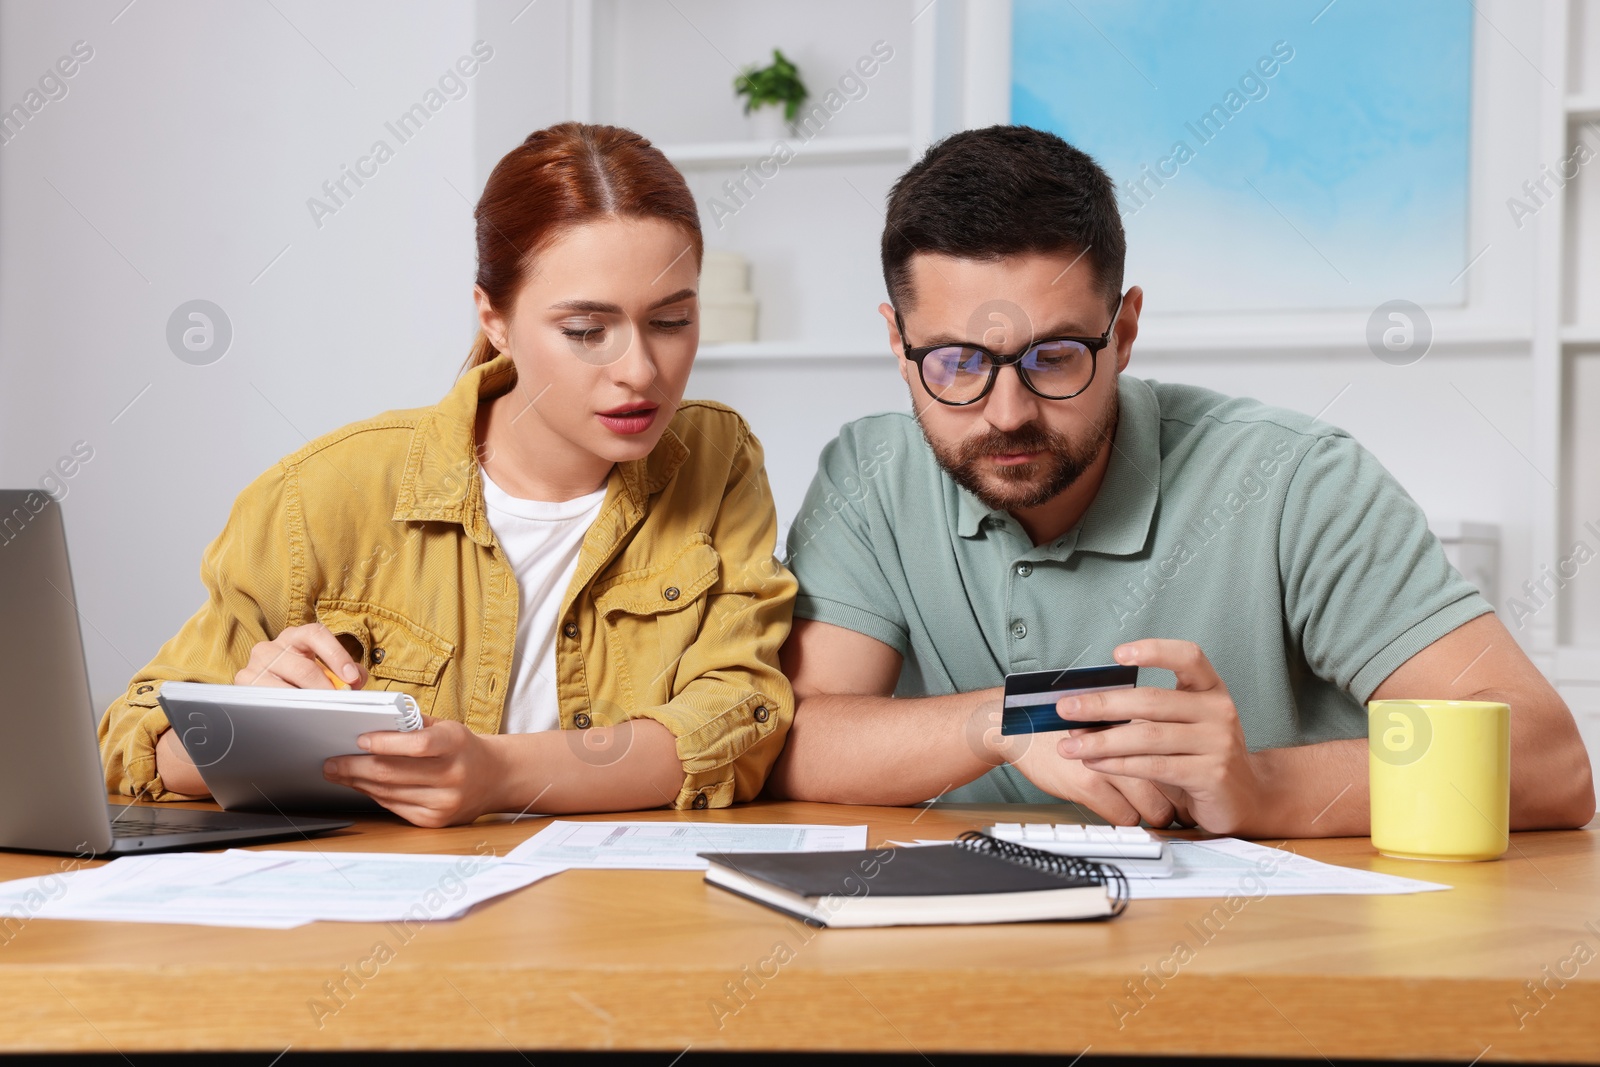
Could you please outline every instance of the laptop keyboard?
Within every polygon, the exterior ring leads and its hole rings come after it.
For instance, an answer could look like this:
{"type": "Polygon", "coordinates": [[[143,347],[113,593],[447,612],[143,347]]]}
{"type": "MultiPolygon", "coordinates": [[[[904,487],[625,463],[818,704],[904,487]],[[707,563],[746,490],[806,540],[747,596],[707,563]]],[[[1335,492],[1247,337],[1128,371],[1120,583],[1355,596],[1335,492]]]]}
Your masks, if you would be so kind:
{"type": "Polygon", "coordinates": [[[114,820],[111,825],[113,838],[153,836],[213,831],[220,829],[216,824],[203,821],[181,822],[165,819],[158,822],[154,820],[129,816],[114,820]]]}

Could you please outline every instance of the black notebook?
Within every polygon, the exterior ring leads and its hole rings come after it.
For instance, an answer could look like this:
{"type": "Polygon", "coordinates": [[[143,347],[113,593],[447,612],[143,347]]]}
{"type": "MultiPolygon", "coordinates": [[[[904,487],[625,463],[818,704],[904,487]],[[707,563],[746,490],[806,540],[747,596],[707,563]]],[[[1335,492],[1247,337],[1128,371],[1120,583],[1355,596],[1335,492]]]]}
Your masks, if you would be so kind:
{"type": "Polygon", "coordinates": [[[834,852],[700,853],[709,863],[706,882],[817,925],[840,927],[959,924],[1108,918],[1121,913],[1129,899],[1126,879],[1116,866],[1052,854],[970,831],[950,845],[834,852]]]}

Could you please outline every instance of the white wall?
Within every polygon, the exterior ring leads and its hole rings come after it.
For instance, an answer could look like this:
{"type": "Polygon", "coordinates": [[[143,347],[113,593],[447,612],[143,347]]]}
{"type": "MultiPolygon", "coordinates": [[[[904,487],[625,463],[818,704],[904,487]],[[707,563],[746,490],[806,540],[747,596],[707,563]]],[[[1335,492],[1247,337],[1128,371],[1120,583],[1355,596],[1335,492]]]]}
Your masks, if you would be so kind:
{"type": "MultiPolygon", "coordinates": [[[[492,164],[529,132],[573,113],[567,43],[574,24],[569,3],[277,0],[275,6],[151,0],[72,4],[0,0],[0,106],[10,107],[75,40],[88,41],[95,55],[0,154],[0,484],[30,484],[82,439],[95,457],[70,483],[66,507],[97,699],[108,699],[200,603],[199,558],[243,484],[306,438],[387,408],[431,403],[448,387],[471,339],[472,205],[492,164]],[[314,224],[305,202],[358,156],[480,38],[494,57],[334,215],[314,224]],[[212,366],[189,366],[168,351],[163,331],[174,307],[199,296],[223,306],[236,332],[230,352],[212,366]]],[[[1531,114],[1538,101],[1538,23],[1501,0],[1480,5],[1510,41],[1479,23],[1473,137],[1473,250],[1493,246],[1464,278],[1466,308],[1438,312],[1436,350],[1415,367],[1388,367],[1364,348],[1365,313],[1241,319],[1164,315],[1153,291],[1132,372],[1211,386],[1326,416],[1363,439],[1434,516],[1500,524],[1504,589],[1532,575],[1529,354],[1533,230],[1511,227],[1503,202],[1540,165],[1531,114]]],[[[782,518],[795,512],[821,447],[843,420],[907,402],[883,347],[876,251],[884,195],[900,164],[791,166],[723,228],[706,216],[707,244],[747,253],[767,335],[859,346],[861,358],[731,360],[704,353],[690,391],[735,404],[763,437],[782,518]]],[[[936,33],[911,22],[922,1],[844,0],[780,7],[701,0],[602,0],[594,7],[597,44],[590,117],[632,123],[660,142],[745,136],[744,122],[728,93],[735,68],[779,42],[823,82],[883,38],[897,53],[830,133],[897,133],[926,120],[943,133],[963,111],[949,100],[956,77],[931,81],[914,66],[917,39],[959,44],[963,3],[940,0],[936,33]],[[914,99],[919,76],[940,94],[933,121],[914,99]]],[[[1600,600],[1577,590],[1568,625],[1600,640],[1600,600]]],[[[1600,374],[1583,373],[1571,402],[1587,408],[1600,399],[1600,374]]],[[[1598,499],[1589,465],[1568,494],[1584,508],[1598,499]]],[[[704,204],[727,175],[706,170],[689,176],[704,204]]]]}
{"type": "Polygon", "coordinates": [[[0,5],[0,98],[8,108],[76,40],[94,48],[63,99],[50,103],[0,150],[0,483],[27,486],[82,439],[95,456],[70,482],[64,505],[96,699],[103,705],[201,603],[201,549],[220,529],[234,494],[275,460],[323,431],[388,408],[430,403],[447,389],[470,341],[476,83],[402,146],[383,125],[417,101],[478,37],[471,5],[373,0],[338,5],[282,0],[276,5],[142,2],[117,15],[126,0],[71,5],[13,1],[0,5]],[[182,363],[167,347],[164,329],[174,307],[196,297],[222,306],[235,331],[230,351],[209,367],[182,363]],[[384,136],[396,153],[334,216],[315,226],[305,201],[384,136]]]}

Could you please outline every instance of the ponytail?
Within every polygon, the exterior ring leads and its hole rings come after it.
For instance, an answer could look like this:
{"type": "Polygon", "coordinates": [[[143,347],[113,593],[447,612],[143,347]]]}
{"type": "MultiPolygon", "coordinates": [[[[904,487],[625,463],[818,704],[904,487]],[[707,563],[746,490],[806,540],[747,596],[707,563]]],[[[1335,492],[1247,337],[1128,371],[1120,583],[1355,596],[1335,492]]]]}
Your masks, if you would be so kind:
{"type": "Polygon", "coordinates": [[[499,354],[484,331],[480,328],[469,352],[467,359],[459,373],[463,374],[490,361],[499,354]]]}

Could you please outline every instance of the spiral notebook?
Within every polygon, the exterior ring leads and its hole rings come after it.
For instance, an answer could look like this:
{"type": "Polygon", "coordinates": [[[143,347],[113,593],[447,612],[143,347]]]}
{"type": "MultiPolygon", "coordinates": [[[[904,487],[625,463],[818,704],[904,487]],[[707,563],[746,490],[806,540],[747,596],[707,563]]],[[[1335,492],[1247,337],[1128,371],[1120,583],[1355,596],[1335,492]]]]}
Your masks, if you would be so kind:
{"type": "Polygon", "coordinates": [[[380,808],[368,795],[324,779],[322,763],[332,756],[362,753],[355,740],[363,733],[392,730],[411,731],[424,727],[415,698],[398,691],[325,690],[219,685],[170,681],[163,684],[157,697],[178,737],[216,801],[228,811],[372,811],[380,808]]]}
{"type": "Polygon", "coordinates": [[[705,877],[708,883],[816,925],[835,927],[965,924],[1110,918],[1123,912],[1128,900],[1128,882],[1115,865],[1048,853],[971,830],[950,845],[813,853],[700,853],[710,864],[705,877]]]}

